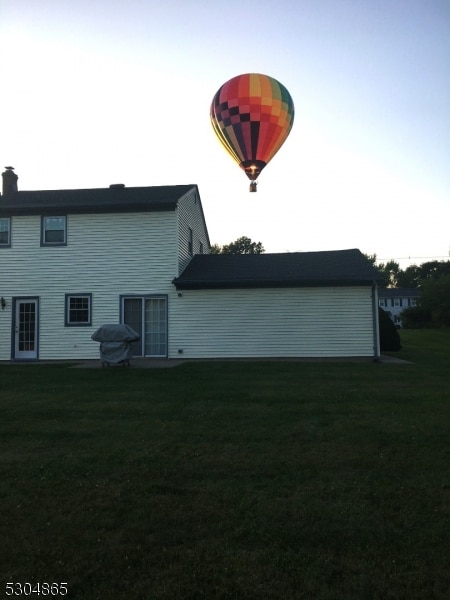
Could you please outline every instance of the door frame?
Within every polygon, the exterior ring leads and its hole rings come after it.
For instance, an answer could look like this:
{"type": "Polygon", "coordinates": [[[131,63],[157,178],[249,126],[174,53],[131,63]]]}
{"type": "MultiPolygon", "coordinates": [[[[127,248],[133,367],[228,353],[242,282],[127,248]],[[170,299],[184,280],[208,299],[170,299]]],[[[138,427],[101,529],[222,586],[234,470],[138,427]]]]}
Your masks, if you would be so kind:
{"type": "Polygon", "coordinates": [[[39,356],[39,334],[40,326],[39,322],[40,306],[40,299],[36,296],[20,296],[12,298],[12,312],[11,335],[11,360],[20,361],[31,361],[38,360],[39,356]],[[30,352],[28,356],[20,356],[17,344],[17,333],[16,328],[19,326],[17,316],[18,305],[22,302],[34,302],[36,308],[35,331],[35,347],[34,351],[30,352]]]}

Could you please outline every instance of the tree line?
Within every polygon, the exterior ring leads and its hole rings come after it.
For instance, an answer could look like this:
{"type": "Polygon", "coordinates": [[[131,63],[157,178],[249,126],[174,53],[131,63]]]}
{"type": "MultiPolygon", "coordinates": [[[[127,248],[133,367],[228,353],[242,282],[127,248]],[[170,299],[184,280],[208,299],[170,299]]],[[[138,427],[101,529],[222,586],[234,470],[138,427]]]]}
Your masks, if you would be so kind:
{"type": "Polygon", "coordinates": [[[377,259],[376,254],[370,255],[364,254],[380,274],[380,283],[381,287],[400,288],[398,287],[407,288],[420,287],[424,281],[431,279],[438,279],[444,276],[450,275],[450,260],[444,261],[437,261],[437,260],[425,262],[419,265],[413,264],[409,266],[405,269],[401,269],[399,263],[394,260],[387,261],[386,263],[376,263],[377,259]]]}
{"type": "Polygon", "coordinates": [[[213,254],[261,254],[265,252],[265,250],[261,242],[254,242],[246,236],[242,236],[234,241],[229,243],[222,246],[216,244],[212,244],[210,252],[213,254]]]}
{"type": "Polygon", "coordinates": [[[392,288],[419,288],[421,292],[417,306],[406,308],[401,314],[403,327],[415,328],[428,327],[450,327],[450,260],[442,261],[430,261],[417,265],[413,264],[402,270],[398,263],[393,260],[384,263],[376,264],[376,255],[366,256],[380,273],[380,286],[392,288]]]}

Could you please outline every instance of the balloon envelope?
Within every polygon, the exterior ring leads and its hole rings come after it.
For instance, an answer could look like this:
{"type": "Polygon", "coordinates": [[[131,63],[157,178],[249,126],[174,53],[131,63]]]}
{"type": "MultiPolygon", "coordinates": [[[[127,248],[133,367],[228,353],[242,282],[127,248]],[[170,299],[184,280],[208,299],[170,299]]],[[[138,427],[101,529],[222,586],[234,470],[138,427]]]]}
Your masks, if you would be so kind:
{"type": "Polygon", "coordinates": [[[256,180],[262,170],[269,162],[280,148],[288,136],[294,122],[294,104],[288,90],[274,78],[261,74],[251,73],[234,77],[222,85],[213,98],[210,111],[211,122],[217,136],[225,148],[252,181],[256,180]]]}

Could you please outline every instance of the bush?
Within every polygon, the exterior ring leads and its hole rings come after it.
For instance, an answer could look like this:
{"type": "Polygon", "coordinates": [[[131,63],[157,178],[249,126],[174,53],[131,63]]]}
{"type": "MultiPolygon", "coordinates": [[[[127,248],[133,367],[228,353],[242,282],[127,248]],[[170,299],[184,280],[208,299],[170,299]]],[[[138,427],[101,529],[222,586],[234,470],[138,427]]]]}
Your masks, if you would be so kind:
{"type": "Polygon", "coordinates": [[[397,351],[401,349],[401,342],[399,332],[388,315],[383,309],[379,308],[379,322],[380,344],[381,351],[397,351]]]}
{"type": "Polygon", "coordinates": [[[403,310],[401,314],[402,324],[404,328],[412,329],[416,329],[427,328],[432,327],[432,319],[430,311],[421,306],[410,307],[403,310]]]}

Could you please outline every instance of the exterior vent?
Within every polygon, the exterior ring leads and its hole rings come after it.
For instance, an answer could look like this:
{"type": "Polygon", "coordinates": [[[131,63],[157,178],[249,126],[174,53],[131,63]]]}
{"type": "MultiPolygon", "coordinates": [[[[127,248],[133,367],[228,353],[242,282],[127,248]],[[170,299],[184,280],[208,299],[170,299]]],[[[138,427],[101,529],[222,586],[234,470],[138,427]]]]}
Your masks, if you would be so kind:
{"type": "Polygon", "coordinates": [[[110,184],[109,188],[112,189],[123,189],[125,188],[125,184],[121,183],[116,183],[118,184],[110,184]]]}

